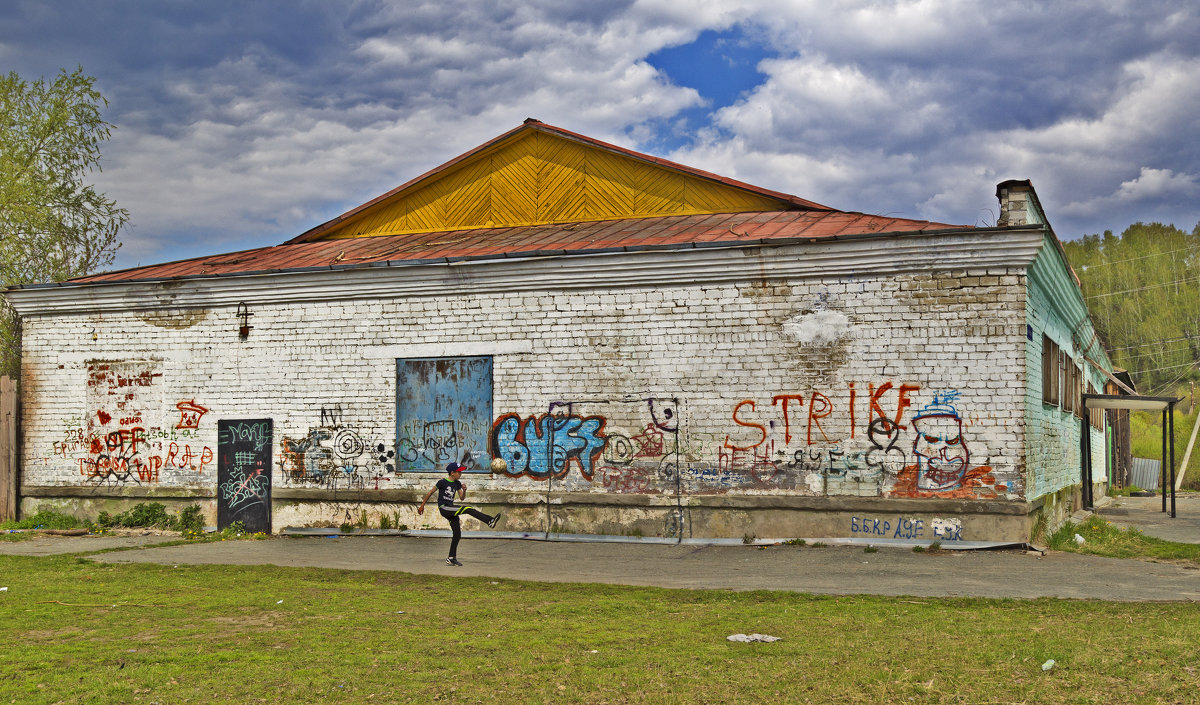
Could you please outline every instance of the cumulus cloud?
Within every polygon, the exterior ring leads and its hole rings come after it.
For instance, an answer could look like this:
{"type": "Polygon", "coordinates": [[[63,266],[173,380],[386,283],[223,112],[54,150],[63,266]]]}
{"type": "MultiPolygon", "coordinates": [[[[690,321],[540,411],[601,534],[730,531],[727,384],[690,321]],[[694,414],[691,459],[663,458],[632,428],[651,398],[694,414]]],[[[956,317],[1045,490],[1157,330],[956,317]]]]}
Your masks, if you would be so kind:
{"type": "Polygon", "coordinates": [[[171,80],[130,102],[148,104],[147,110],[116,110],[111,118],[118,125],[100,184],[131,210],[136,228],[127,236],[121,259],[130,264],[191,254],[193,248],[163,239],[161,233],[210,233],[197,244],[200,249],[278,243],[534,117],[603,139],[628,144],[631,130],[701,102],[695,90],[673,85],[643,60],[645,52],[669,42],[686,41],[691,29],[640,25],[635,19],[583,9],[574,12],[515,3],[457,5],[434,3],[406,7],[380,6],[361,11],[353,24],[340,32],[344,45],[318,47],[305,56],[289,57],[256,45],[239,52],[212,52],[216,60],[172,71],[171,80]]]}
{"type": "Polygon", "coordinates": [[[0,5],[0,58],[24,76],[51,75],[61,66],[84,65],[111,101],[107,116],[117,126],[97,182],[131,211],[134,223],[118,264],[126,265],[281,242],[532,118],[640,150],[671,142],[671,159],[845,209],[966,224],[988,224],[997,181],[1031,178],[1060,237],[1117,228],[1139,219],[1188,225],[1200,219],[1195,199],[1200,163],[1200,44],[1200,11],[1168,0],[1002,4],[921,0],[859,2],[740,0],[629,0],[617,3],[566,3],[536,0],[389,3],[355,0],[311,2],[214,0],[132,5],[114,0],[65,0],[56,3],[18,2],[0,5]],[[710,106],[703,89],[683,86],[648,60],[655,52],[732,28],[764,47],[760,82],[731,104],[710,106]]]}
{"type": "Polygon", "coordinates": [[[1120,201],[1129,202],[1175,196],[1196,196],[1198,188],[1196,175],[1177,174],[1168,169],[1155,169],[1143,167],[1138,178],[1122,183],[1114,197],[1120,201]]]}
{"type": "Polygon", "coordinates": [[[1069,215],[1087,217],[1098,217],[1115,208],[1143,205],[1151,206],[1148,210],[1152,212],[1153,206],[1174,200],[1188,201],[1200,196],[1200,182],[1195,174],[1177,173],[1169,169],[1142,167],[1137,177],[1120,183],[1119,187],[1112,193],[1066,204],[1061,211],[1069,215]]]}
{"type": "MultiPolygon", "coordinates": [[[[1089,210],[1076,205],[1112,194],[1142,163],[1182,174],[1197,173],[1200,150],[1187,136],[1200,128],[1200,61],[1181,40],[1181,27],[1195,27],[1193,12],[1183,19],[1155,4],[1147,15],[1119,2],[1098,13],[1074,3],[1028,6],[1026,15],[970,3],[872,3],[842,17],[806,3],[789,4],[771,39],[781,55],[760,64],[767,79],[742,101],[714,113],[713,128],[672,155],[682,161],[712,161],[742,178],[843,208],[968,224],[994,223],[994,184],[1009,178],[1032,178],[1061,237],[1120,227],[1146,216],[1113,209],[1089,210]],[[1062,41],[1067,32],[1098,31],[1104,42],[1062,41]]],[[[1153,219],[1175,220],[1186,227],[1200,216],[1192,201],[1159,199],[1153,219]]]]}

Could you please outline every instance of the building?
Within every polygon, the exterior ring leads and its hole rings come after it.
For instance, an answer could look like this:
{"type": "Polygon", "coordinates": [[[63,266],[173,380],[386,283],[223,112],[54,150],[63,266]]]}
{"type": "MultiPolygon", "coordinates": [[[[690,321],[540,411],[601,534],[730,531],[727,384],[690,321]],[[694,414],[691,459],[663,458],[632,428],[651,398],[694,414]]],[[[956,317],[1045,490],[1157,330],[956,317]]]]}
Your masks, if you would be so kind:
{"type": "MultiPolygon", "coordinates": [[[[1054,526],[1077,507],[1082,486],[1079,394],[1104,387],[1113,369],[1093,330],[1078,283],[1028,181],[999,185],[1001,216],[997,227],[970,227],[846,212],[669,162],[532,120],[348,213],[276,246],[7,290],[23,322],[21,503],[24,513],[45,506],[89,516],[148,500],[176,508],[199,502],[211,521],[278,531],[287,526],[438,526],[414,506],[450,460],[465,461],[473,501],[504,512],[507,530],[672,537],[810,537],[960,541],[1026,541],[1038,525],[1054,526]]],[[[1103,415],[1090,427],[1096,467],[1106,467],[1103,415]]]]}

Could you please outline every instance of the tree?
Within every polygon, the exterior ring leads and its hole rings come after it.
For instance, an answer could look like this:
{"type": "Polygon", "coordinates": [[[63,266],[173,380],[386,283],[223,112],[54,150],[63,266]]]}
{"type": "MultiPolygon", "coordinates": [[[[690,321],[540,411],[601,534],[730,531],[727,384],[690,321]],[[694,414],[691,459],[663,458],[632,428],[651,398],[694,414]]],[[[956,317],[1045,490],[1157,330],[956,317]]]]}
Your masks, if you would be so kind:
{"type": "Polygon", "coordinates": [[[1106,231],[1103,236],[1090,236],[1064,244],[1068,257],[1079,276],[1093,320],[1107,344],[1114,364],[1131,372],[1140,392],[1154,395],[1175,393],[1175,387],[1200,379],[1200,275],[1200,224],[1190,233],[1173,226],[1156,223],[1134,223],[1118,237],[1106,231]]]}
{"type": "MultiPolygon", "coordinates": [[[[101,144],[109,138],[112,126],[101,118],[101,111],[108,103],[94,87],[95,80],[79,68],[70,73],[63,69],[50,84],[44,78],[29,83],[13,73],[0,77],[0,284],[6,286],[57,281],[81,276],[111,264],[120,245],[116,237],[129,220],[128,212],[84,180],[90,172],[100,171],[101,144]]],[[[19,327],[14,313],[6,302],[0,320],[0,372],[14,376],[19,370],[20,343],[19,327]]]]}

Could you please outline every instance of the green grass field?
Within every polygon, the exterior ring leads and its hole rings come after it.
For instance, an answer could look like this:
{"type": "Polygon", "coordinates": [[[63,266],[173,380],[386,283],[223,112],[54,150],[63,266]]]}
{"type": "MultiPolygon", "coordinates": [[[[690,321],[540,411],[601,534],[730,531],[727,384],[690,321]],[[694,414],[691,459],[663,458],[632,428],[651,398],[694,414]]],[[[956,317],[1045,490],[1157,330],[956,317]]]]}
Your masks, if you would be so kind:
{"type": "Polygon", "coordinates": [[[275,567],[111,565],[71,556],[37,558],[0,556],[0,683],[0,703],[385,703],[389,702],[612,703],[892,703],[1194,703],[1200,688],[1195,656],[1200,637],[1200,610],[1192,604],[1136,604],[1087,601],[832,597],[766,592],[692,591],[275,567]],[[756,632],[782,637],[775,643],[732,643],[727,635],[756,632]]]}

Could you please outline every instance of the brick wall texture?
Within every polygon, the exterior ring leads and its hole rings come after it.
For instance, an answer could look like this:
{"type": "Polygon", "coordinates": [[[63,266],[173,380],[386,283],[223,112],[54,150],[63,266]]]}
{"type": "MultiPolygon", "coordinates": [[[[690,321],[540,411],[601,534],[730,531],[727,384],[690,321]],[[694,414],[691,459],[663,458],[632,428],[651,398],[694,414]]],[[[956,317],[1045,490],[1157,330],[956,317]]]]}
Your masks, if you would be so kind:
{"type": "MultiPolygon", "coordinates": [[[[24,323],[24,486],[95,486],[100,493],[134,487],[217,489],[218,419],[273,419],[271,486],[368,491],[427,487],[436,474],[396,472],[397,456],[430,453],[428,439],[396,437],[397,358],[491,354],[493,361],[493,412],[508,469],[468,474],[473,489],[540,493],[549,481],[566,492],[619,495],[785,495],[1024,500],[1025,496],[1026,281],[1022,269],[899,274],[888,277],[533,292],[281,305],[251,304],[253,330],[242,341],[234,308],[27,317],[24,323]],[[546,413],[553,443],[537,438],[538,417],[546,413]],[[521,452],[549,457],[521,466],[521,452]]],[[[487,469],[491,449],[462,436],[458,443],[487,469]]]]}

